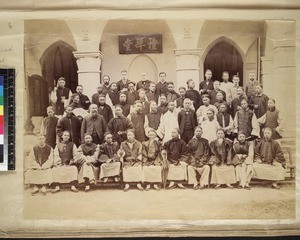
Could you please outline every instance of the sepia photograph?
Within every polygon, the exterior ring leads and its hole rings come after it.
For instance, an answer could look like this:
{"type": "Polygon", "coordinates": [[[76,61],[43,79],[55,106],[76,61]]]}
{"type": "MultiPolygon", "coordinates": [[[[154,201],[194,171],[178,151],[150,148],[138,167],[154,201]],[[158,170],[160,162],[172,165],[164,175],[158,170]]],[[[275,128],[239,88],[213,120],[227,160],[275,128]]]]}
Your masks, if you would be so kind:
{"type": "Polygon", "coordinates": [[[94,19],[90,20],[54,19],[25,19],[24,24],[24,134],[23,138],[24,158],[24,219],[71,219],[107,221],[117,220],[279,220],[296,219],[296,191],[295,186],[296,158],[296,22],[290,20],[167,19],[94,19]]]}

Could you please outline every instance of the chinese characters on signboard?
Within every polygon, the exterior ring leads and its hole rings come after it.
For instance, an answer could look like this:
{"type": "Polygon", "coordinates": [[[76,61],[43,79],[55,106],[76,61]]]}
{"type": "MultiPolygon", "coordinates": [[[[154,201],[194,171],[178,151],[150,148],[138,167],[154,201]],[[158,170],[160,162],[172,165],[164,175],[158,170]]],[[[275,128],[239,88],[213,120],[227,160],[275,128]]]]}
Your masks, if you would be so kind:
{"type": "Polygon", "coordinates": [[[152,35],[120,35],[119,38],[119,54],[131,54],[150,53],[162,53],[162,35],[160,34],[154,34],[152,35]]]}

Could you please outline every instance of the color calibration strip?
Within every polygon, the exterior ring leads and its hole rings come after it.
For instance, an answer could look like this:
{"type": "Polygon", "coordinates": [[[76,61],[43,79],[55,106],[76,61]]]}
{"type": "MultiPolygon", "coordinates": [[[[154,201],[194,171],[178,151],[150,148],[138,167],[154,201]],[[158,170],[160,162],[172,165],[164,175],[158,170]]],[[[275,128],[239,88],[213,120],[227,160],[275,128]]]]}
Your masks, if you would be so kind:
{"type": "Polygon", "coordinates": [[[0,170],[15,170],[15,69],[0,69],[0,170]]]}

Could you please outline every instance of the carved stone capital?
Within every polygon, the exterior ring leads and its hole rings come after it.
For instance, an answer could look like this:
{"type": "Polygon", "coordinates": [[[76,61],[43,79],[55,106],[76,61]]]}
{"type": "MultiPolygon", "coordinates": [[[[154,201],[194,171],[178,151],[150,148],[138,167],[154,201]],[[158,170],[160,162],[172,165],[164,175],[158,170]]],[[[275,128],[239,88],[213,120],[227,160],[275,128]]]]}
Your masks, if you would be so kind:
{"type": "Polygon", "coordinates": [[[200,57],[201,55],[201,49],[199,48],[195,49],[175,49],[174,52],[176,56],[189,55],[197,56],[200,57]]]}
{"type": "Polygon", "coordinates": [[[98,58],[102,59],[103,57],[103,53],[101,51],[98,51],[94,52],[73,52],[73,54],[76,59],[85,58],[98,58]]]}

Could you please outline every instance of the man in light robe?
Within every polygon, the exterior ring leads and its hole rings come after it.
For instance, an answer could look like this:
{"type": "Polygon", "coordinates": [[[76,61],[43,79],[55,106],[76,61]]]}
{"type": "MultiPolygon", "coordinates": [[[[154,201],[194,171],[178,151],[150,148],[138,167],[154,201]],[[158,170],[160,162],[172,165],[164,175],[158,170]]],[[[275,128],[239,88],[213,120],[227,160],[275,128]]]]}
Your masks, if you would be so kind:
{"type": "Polygon", "coordinates": [[[171,131],[172,139],[168,141],[163,145],[163,149],[162,153],[164,156],[165,154],[168,161],[167,163],[168,172],[167,179],[169,182],[168,189],[171,189],[177,186],[183,189],[187,188],[181,183],[186,180],[187,180],[187,163],[186,163],[188,156],[188,150],[185,142],[181,139],[180,138],[180,130],[177,128],[173,128],[172,133],[171,131]]]}
{"type": "Polygon", "coordinates": [[[190,140],[187,146],[189,155],[189,159],[188,162],[189,164],[187,168],[188,170],[188,184],[193,185],[193,190],[201,189],[199,190],[204,189],[205,186],[208,186],[209,182],[209,178],[210,168],[208,164],[208,162],[210,158],[210,147],[208,142],[206,139],[202,138],[202,128],[198,126],[198,127],[195,128],[195,133],[194,137],[190,140]],[[198,181],[197,179],[197,175],[200,175],[200,179],[198,181]]]}
{"type": "Polygon", "coordinates": [[[178,111],[175,107],[175,103],[173,102],[169,102],[168,105],[168,110],[161,118],[160,124],[157,131],[157,134],[162,141],[164,143],[172,139],[172,132],[174,128],[179,128],[178,119],[178,111]]]}
{"type": "Polygon", "coordinates": [[[272,187],[276,189],[280,188],[277,181],[284,180],[286,171],[286,162],[281,148],[278,142],[272,139],[272,129],[266,127],[263,132],[264,135],[262,139],[256,144],[255,149],[255,154],[253,167],[254,169],[254,178],[268,180],[272,181],[272,187]]]}
{"type": "Polygon", "coordinates": [[[31,150],[29,155],[27,159],[27,169],[25,172],[25,184],[28,184],[34,187],[31,193],[33,196],[39,192],[39,185],[41,188],[41,193],[46,196],[47,191],[47,187],[52,181],[52,177],[53,157],[53,150],[50,145],[45,143],[45,135],[39,134],[37,138],[38,143],[31,150]]]}
{"type": "Polygon", "coordinates": [[[197,120],[199,125],[205,120],[207,119],[207,112],[209,109],[213,109],[215,114],[215,116],[218,112],[218,110],[214,105],[210,104],[210,98],[207,94],[203,94],[205,95],[202,95],[202,101],[204,105],[200,106],[196,112],[197,120]]]}
{"type": "Polygon", "coordinates": [[[227,71],[223,71],[222,76],[222,78],[223,82],[221,82],[220,87],[220,89],[224,91],[226,94],[226,99],[223,100],[225,100],[229,103],[231,102],[232,98],[230,89],[234,87],[234,84],[233,83],[229,81],[229,73],[227,71]]]}
{"type": "Polygon", "coordinates": [[[214,109],[209,109],[207,112],[207,118],[201,123],[201,127],[203,131],[202,137],[208,140],[209,142],[209,143],[216,139],[217,137],[216,131],[220,128],[220,126],[215,116],[215,114],[214,109]]]}

